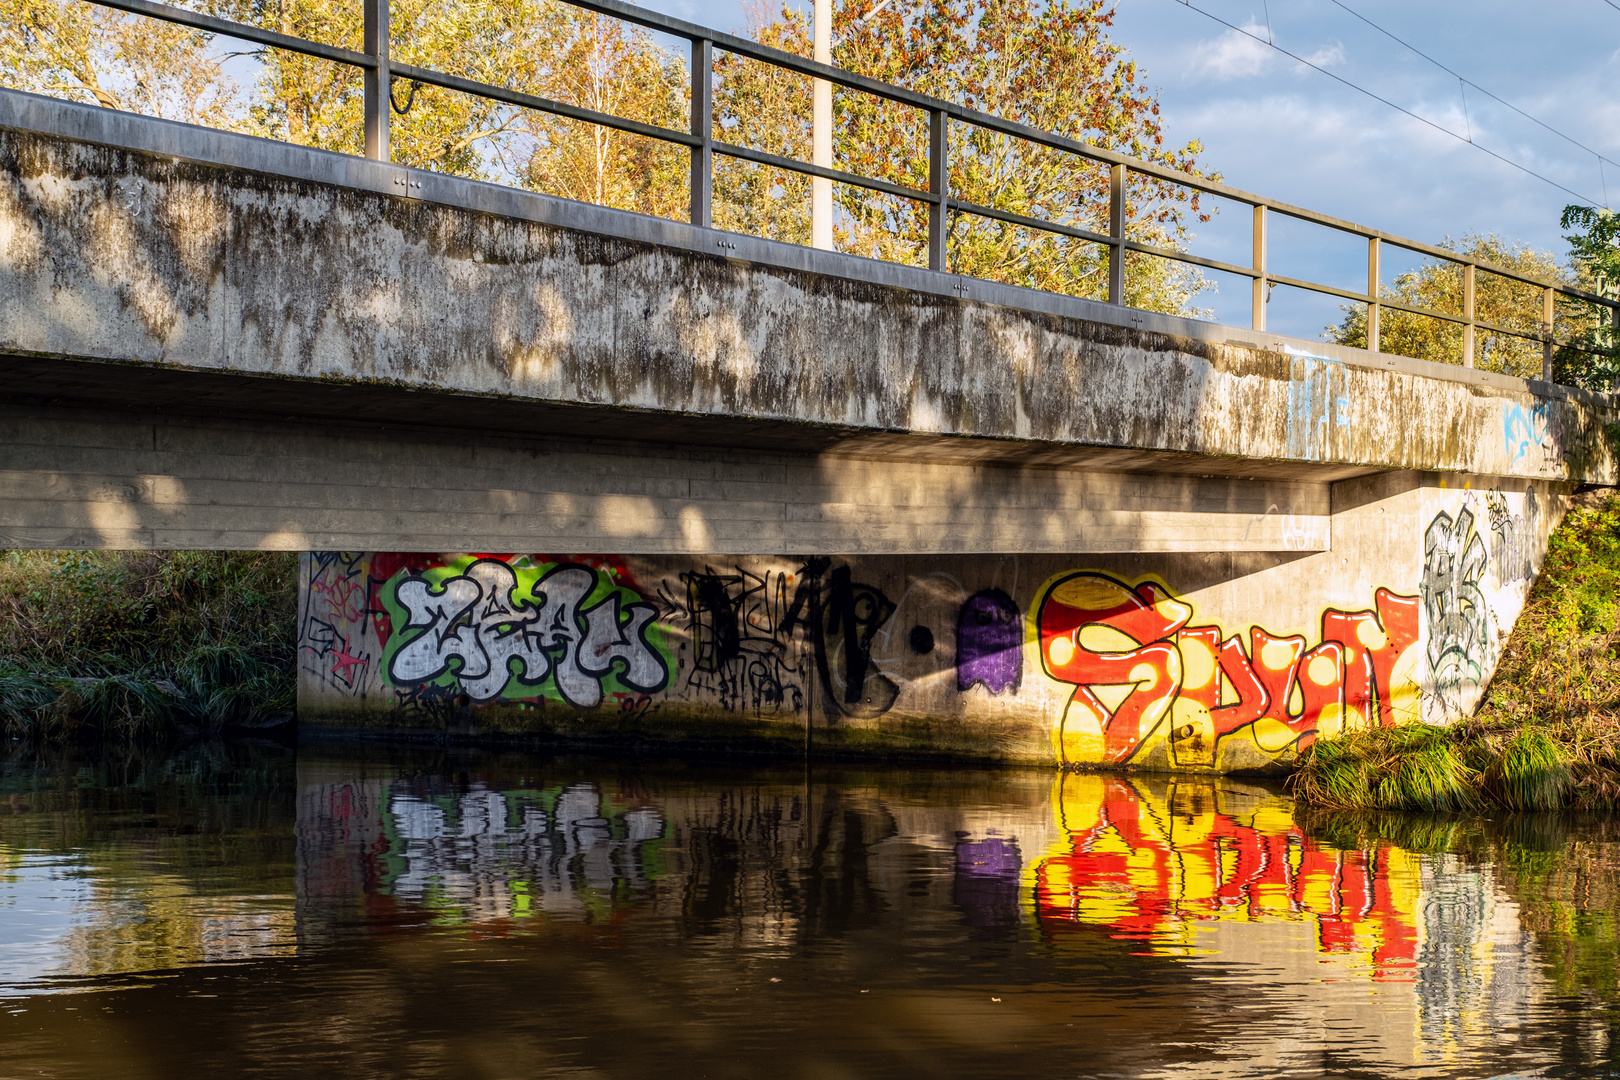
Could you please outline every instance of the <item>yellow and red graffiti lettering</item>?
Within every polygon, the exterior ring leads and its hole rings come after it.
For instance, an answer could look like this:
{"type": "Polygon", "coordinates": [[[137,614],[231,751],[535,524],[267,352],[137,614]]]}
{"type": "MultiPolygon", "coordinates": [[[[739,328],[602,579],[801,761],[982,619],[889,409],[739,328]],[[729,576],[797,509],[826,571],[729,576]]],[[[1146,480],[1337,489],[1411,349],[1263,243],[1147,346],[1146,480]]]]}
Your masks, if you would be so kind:
{"type": "Polygon", "coordinates": [[[1320,641],[1313,647],[1303,634],[1277,635],[1258,625],[1249,627],[1247,650],[1241,637],[1214,625],[1187,626],[1194,609],[1155,580],[1131,585],[1099,571],[1073,571],[1053,579],[1042,591],[1032,621],[1043,668],[1052,679],[1074,685],[1055,734],[1063,761],[1079,764],[1117,764],[1141,760],[1145,747],[1167,741],[1175,765],[1214,767],[1223,741],[1240,733],[1263,760],[1371,723],[1375,711],[1385,725],[1412,719],[1417,698],[1415,671],[1420,599],[1377,589],[1375,611],[1346,612],[1330,609],[1322,614],[1320,641]]]}

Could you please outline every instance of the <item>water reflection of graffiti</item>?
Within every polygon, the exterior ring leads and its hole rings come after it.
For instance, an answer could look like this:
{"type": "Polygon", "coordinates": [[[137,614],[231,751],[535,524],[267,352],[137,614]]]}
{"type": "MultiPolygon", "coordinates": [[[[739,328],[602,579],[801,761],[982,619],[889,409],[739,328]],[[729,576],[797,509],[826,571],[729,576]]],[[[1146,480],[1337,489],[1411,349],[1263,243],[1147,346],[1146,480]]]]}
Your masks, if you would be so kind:
{"type": "Polygon", "coordinates": [[[395,790],[388,805],[391,864],[400,868],[380,885],[396,898],[422,904],[451,906],[469,919],[516,918],[542,911],[555,913],[589,908],[595,897],[607,902],[617,889],[634,891],[648,884],[647,853],[664,836],[664,822],[658,810],[642,806],[612,807],[594,785],[582,782],[558,790],[501,792],[479,786],[454,796],[436,796],[426,791],[395,790]]]}
{"type": "Polygon", "coordinates": [[[1389,846],[1375,851],[1340,851],[1317,844],[1297,828],[1287,802],[1243,798],[1242,812],[1222,811],[1215,789],[1201,785],[1172,785],[1169,799],[1158,799],[1124,779],[1071,774],[1062,779],[1057,809],[1065,840],[1035,867],[1037,914],[1047,935],[1087,926],[1106,928],[1114,937],[1141,942],[1148,951],[1170,955],[1193,955],[1199,949],[1198,930],[1220,921],[1307,920],[1315,924],[1317,950],[1327,954],[1359,954],[1371,966],[1375,979],[1413,979],[1417,949],[1416,917],[1420,886],[1417,857],[1389,846]]]}
{"type": "Polygon", "coordinates": [[[1491,532],[1490,557],[1499,583],[1503,585],[1531,581],[1535,578],[1540,526],[1540,506],[1533,487],[1525,496],[1523,515],[1514,514],[1501,491],[1487,491],[1485,498],[1491,532]]]}
{"type": "Polygon", "coordinates": [[[575,563],[514,566],[494,558],[471,559],[390,580],[385,598],[396,628],[385,650],[387,680],[396,687],[455,684],[474,703],[487,703],[503,697],[517,699],[554,694],[575,707],[592,708],[603,702],[605,684],[640,695],[662,690],[669,680],[668,665],[652,635],[657,609],[595,568],[575,563]]]}
{"type": "Polygon", "coordinates": [[[955,850],[954,901],[963,911],[969,924],[978,927],[1001,927],[1018,925],[1022,920],[1023,892],[1021,887],[1022,857],[1015,838],[992,835],[974,841],[967,832],[958,832],[955,850]]]}
{"type": "Polygon", "coordinates": [[[1321,642],[1311,648],[1303,635],[1277,636],[1256,625],[1250,628],[1248,645],[1214,625],[1188,626],[1195,611],[1155,580],[1133,586],[1102,572],[1076,571],[1054,577],[1041,591],[1034,619],[1043,668],[1052,678],[1075,686],[1056,733],[1062,760],[1075,765],[1138,762],[1143,748],[1167,739],[1174,765],[1213,766],[1224,740],[1241,732],[1264,754],[1273,755],[1352,727],[1410,719],[1416,699],[1417,598],[1376,590],[1376,611],[1344,612],[1331,609],[1322,615],[1321,642]]]}
{"type": "Polygon", "coordinates": [[[1436,700],[1448,712],[1465,712],[1471,703],[1465,699],[1482,685],[1494,661],[1495,646],[1492,613],[1482,590],[1488,560],[1484,541],[1475,530],[1472,510],[1462,507],[1455,518],[1445,512],[1437,514],[1424,534],[1425,561],[1421,585],[1428,638],[1428,656],[1436,700]]]}
{"type": "Polygon", "coordinates": [[[1023,645],[1022,617],[1016,603],[1001,589],[987,589],[973,595],[961,606],[957,627],[958,688],[964,693],[976,683],[981,683],[990,694],[1018,693],[1022,679],[1023,645]]]}

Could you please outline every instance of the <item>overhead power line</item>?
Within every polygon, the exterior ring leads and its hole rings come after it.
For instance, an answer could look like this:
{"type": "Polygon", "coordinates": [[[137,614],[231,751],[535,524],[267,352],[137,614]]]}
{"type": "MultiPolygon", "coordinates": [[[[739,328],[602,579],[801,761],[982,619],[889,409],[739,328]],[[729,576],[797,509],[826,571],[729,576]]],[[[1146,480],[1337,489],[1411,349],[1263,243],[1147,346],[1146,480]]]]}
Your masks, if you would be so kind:
{"type": "MultiPolygon", "coordinates": [[[[1613,159],[1608,159],[1600,152],[1511,103],[1453,69],[1339,0],[1330,0],[1338,7],[1384,36],[1397,43],[1469,87],[1488,97],[1517,114],[1584,151],[1591,154],[1601,162],[1606,161],[1610,164],[1620,164],[1613,159]]],[[[1613,0],[1604,0],[1619,11],[1620,5],[1613,0]]],[[[1466,111],[1466,97],[1463,104],[1466,111]]]]}
{"type": "MultiPolygon", "coordinates": [[[[1211,12],[1193,5],[1190,0],[1178,0],[1182,5],[1229,29],[1278,52],[1301,64],[1318,72],[1349,88],[1480,151],[1497,160],[1562,191],[1588,205],[1604,205],[1595,200],[1572,189],[1561,183],[1463,136],[1442,125],[1408,109],[1348,79],[1333,72],[1211,12]]],[[[1614,6],[1620,7],[1614,0],[1606,0],[1614,6]]]]}

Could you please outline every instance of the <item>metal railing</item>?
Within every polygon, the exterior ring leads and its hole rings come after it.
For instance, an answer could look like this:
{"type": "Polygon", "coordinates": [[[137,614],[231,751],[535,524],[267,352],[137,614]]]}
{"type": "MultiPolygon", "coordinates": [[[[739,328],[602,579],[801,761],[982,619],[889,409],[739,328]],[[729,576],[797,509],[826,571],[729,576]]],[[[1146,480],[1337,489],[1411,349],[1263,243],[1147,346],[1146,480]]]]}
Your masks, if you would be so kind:
{"type": "Polygon", "coordinates": [[[361,69],[364,73],[364,155],[371,160],[390,161],[390,92],[393,79],[403,79],[688,147],[690,154],[690,223],[712,228],[714,158],[715,154],[926,203],[928,267],[947,272],[948,213],[956,212],[1101,245],[1107,249],[1107,302],[1124,305],[1126,253],[1135,252],[1247,278],[1252,282],[1251,327],[1266,330],[1266,304],[1271,286],[1282,285],[1366,305],[1367,348],[1379,352],[1381,312],[1392,310],[1461,326],[1463,367],[1473,367],[1477,331],[1542,343],[1542,378],[1553,381],[1553,353],[1558,346],[1586,347],[1576,339],[1554,335],[1557,296],[1607,308],[1616,339],[1620,341],[1620,302],[1448,249],[1383,232],[932,97],[616,0],[562,0],[573,6],[690,42],[690,129],[682,132],[389,59],[389,0],[364,0],[363,51],[358,52],[146,0],[87,0],[98,5],[361,69]],[[928,116],[928,188],[924,190],[714,139],[713,114],[714,49],[917,109],[928,116]],[[1106,233],[981,205],[951,195],[948,191],[950,126],[954,121],[1109,166],[1109,225],[1106,233]],[[1132,239],[1127,234],[1127,186],[1132,173],[1253,208],[1253,251],[1250,265],[1230,263],[1132,239]],[[1273,213],[1365,239],[1367,246],[1367,291],[1363,293],[1275,273],[1268,269],[1268,219],[1273,213]],[[1462,267],[1462,312],[1453,312],[1405,303],[1381,292],[1381,251],[1385,244],[1462,267]],[[1475,285],[1479,270],[1541,290],[1540,325],[1534,332],[1490,322],[1476,316],[1475,285]]]}

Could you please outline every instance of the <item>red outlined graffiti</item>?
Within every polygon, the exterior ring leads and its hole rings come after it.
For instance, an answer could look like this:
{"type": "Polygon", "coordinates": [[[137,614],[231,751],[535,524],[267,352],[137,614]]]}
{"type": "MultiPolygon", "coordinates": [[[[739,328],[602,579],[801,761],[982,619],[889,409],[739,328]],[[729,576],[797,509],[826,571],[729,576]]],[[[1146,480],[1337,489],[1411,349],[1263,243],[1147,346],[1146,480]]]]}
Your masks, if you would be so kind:
{"type": "Polygon", "coordinates": [[[1130,584],[1101,571],[1073,571],[1052,578],[1041,591],[1031,619],[1043,669],[1052,679],[1075,686],[1056,728],[1055,741],[1065,763],[1092,765],[1142,763],[1145,749],[1168,742],[1171,764],[1214,767],[1224,741],[1235,736],[1254,748],[1253,763],[1307,746],[1316,739],[1377,722],[1388,725],[1414,718],[1420,599],[1377,589],[1374,611],[1324,611],[1320,639],[1313,647],[1303,634],[1278,635],[1258,625],[1249,627],[1247,641],[1214,625],[1188,626],[1194,610],[1156,579],[1130,584]]]}

